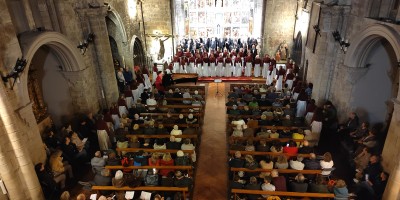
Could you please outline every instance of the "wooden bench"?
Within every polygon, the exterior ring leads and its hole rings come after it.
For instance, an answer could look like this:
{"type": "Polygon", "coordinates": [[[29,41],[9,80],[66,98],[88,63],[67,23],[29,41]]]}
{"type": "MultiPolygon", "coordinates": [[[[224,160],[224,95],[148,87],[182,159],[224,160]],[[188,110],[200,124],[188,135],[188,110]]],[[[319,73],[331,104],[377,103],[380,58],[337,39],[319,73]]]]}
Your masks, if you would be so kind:
{"type": "Polygon", "coordinates": [[[187,170],[189,175],[192,176],[193,174],[193,167],[191,166],[129,166],[125,167],[121,165],[119,166],[105,166],[106,169],[115,170],[131,169],[134,170],[145,169],[150,170],[155,169],[159,170],[163,169],[178,170],[187,170]]]}
{"type": "Polygon", "coordinates": [[[246,194],[271,195],[276,196],[297,197],[301,197],[320,198],[333,198],[335,197],[334,194],[330,193],[307,193],[293,192],[273,191],[252,190],[241,189],[232,189],[231,192],[235,195],[235,199],[237,198],[237,194],[246,194]]]}
{"type": "Polygon", "coordinates": [[[186,199],[187,194],[189,190],[187,187],[174,187],[148,186],[130,187],[126,186],[118,188],[119,187],[109,186],[92,186],[92,188],[91,189],[95,191],[102,191],[100,190],[107,191],[155,191],[174,192],[182,192],[184,199],[186,199]]]}
{"type": "MultiPolygon", "coordinates": [[[[163,150],[159,150],[143,148],[116,148],[116,150],[118,153],[119,155],[121,151],[130,152],[138,152],[142,150],[142,151],[152,153],[172,153],[176,154],[179,150],[167,149],[163,150]]],[[[194,153],[194,151],[192,150],[180,150],[184,152],[184,153],[188,153],[190,155],[194,153]]]]}
{"type": "MultiPolygon", "coordinates": [[[[286,169],[276,169],[279,173],[284,174],[296,174],[300,173],[305,174],[321,174],[322,172],[322,170],[304,170],[286,169]]],[[[233,168],[232,166],[231,171],[237,172],[241,171],[246,172],[270,172],[274,169],[267,169],[258,168],[253,170],[245,168],[233,168]]]]}
{"type": "Polygon", "coordinates": [[[258,137],[237,137],[231,136],[229,137],[233,140],[236,140],[245,141],[250,139],[254,141],[257,141],[264,140],[268,142],[276,141],[283,142],[281,143],[292,141],[299,142],[303,142],[306,140],[304,139],[299,139],[283,138],[271,138],[256,136],[258,137]]]}
{"type": "MultiPolygon", "coordinates": [[[[276,157],[280,155],[285,155],[287,157],[295,157],[299,155],[300,155],[305,158],[309,158],[310,156],[310,154],[294,154],[282,153],[268,152],[250,151],[240,151],[241,154],[244,155],[262,156],[266,156],[268,155],[274,157],[276,157]]],[[[229,154],[232,155],[234,155],[236,151],[237,150],[229,150],[229,154]]]]}
{"type": "MultiPolygon", "coordinates": [[[[201,126],[197,123],[195,124],[163,124],[164,127],[173,127],[174,125],[178,125],[178,127],[186,127],[184,128],[189,127],[199,128],[201,126]]],[[[139,124],[139,127],[145,127],[149,125],[146,124],[139,124]]],[[[153,125],[156,127],[159,125],[157,124],[153,125]]]]}
{"type": "MultiPolygon", "coordinates": [[[[265,110],[272,109],[280,108],[282,109],[285,107],[281,107],[267,106],[266,106],[257,107],[261,110],[265,110]]],[[[237,106],[237,109],[240,110],[244,110],[244,107],[246,106],[237,106]]],[[[226,106],[227,110],[232,110],[233,108],[233,106],[226,106]]]]}
{"type": "MultiPolygon", "coordinates": [[[[170,135],[146,135],[140,134],[142,135],[135,135],[129,134],[125,136],[129,138],[130,138],[134,137],[146,139],[153,139],[164,138],[168,139],[172,136],[170,135]]],[[[198,140],[198,134],[190,134],[188,135],[177,135],[173,137],[178,138],[188,138],[193,140],[196,141],[198,140]]]]}
{"type": "MultiPolygon", "coordinates": [[[[293,130],[304,129],[302,130],[306,129],[310,129],[307,127],[303,127],[287,126],[263,126],[258,125],[258,126],[252,127],[250,127],[255,129],[260,128],[264,128],[268,130],[274,129],[277,130],[293,130]]],[[[237,126],[238,125],[230,124],[229,123],[230,128],[231,126],[232,128],[237,126]]]]}

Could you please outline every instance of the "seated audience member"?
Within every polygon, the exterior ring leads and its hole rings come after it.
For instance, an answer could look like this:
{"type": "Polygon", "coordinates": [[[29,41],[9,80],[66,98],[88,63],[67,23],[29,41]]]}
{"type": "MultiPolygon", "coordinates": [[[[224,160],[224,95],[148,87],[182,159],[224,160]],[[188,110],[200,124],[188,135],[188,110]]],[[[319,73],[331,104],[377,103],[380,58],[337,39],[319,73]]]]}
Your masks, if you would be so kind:
{"type": "Polygon", "coordinates": [[[60,189],[64,189],[65,187],[65,180],[66,178],[64,174],[61,175],[57,177],[54,177],[52,173],[46,169],[44,164],[43,163],[39,163],[35,165],[35,170],[37,175],[44,194],[47,199],[55,198],[55,196],[59,195],[60,191],[60,189]],[[56,184],[60,183],[61,187],[60,187],[56,184]]]}
{"type": "Polygon", "coordinates": [[[256,148],[257,151],[262,152],[268,152],[270,151],[270,147],[271,146],[267,145],[267,143],[265,139],[260,139],[259,143],[256,148]]]}
{"type": "Polygon", "coordinates": [[[83,151],[83,150],[87,151],[89,146],[87,145],[90,145],[86,142],[84,142],[81,140],[76,132],[71,131],[69,134],[69,138],[70,136],[71,141],[77,148],[79,152],[83,151]]]}
{"type": "MultiPolygon", "coordinates": [[[[259,183],[258,185],[257,178],[253,176],[249,178],[251,179],[250,180],[249,182],[244,188],[244,189],[251,190],[260,190],[261,188],[259,183]]],[[[248,194],[247,196],[249,200],[257,200],[260,196],[261,195],[253,194],[248,194]]]]}
{"type": "Polygon", "coordinates": [[[178,151],[177,152],[177,156],[175,160],[175,165],[178,166],[190,166],[190,160],[188,156],[184,154],[184,152],[180,150],[178,151]]]}
{"type": "Polygon", "coordinates": [[[256,116],[258,116],[262,114],[262,112],[258,106],[254,106],[252,110],[251,111],[251,115],[256,116]]]}
{"type": "Polygon", "coordinates": [[[292,192],[307,192],[308,186],[308,184],[304,182],[305,180],[305,178],[303,174],[299,173],[300,174],[296,175],[295,179],[296,180],[290,183],[290,187],[292,192]]]}
{"type": "Polygon", "coordinates": [[[202,94],[201,96],[198,91],[199,90],[195,90],[193,96],[192,94],[192,98],[197,98],[199,100],[203,100],[202,94]]]}
{"type": "Polygon", "coordinates": [[[267,116],[263,114],[262,113],[261,118],[258,122],[259,126],[268,126],[272,125],[271,121],[267,119],[267,116]]]}
{"type": "Polygon", "coordinates": [[[234,157],[229,160],[229,167],[238,168],[243,168],[245,163],[245,160],[243,159],[242,158],[240,151],[236,151],[234,157]]]}
{"type": "Polygon", "coordinates": [[[252,170],[257,168],[259,167],[257,162],[256,161],[253,157],[252,155],[246,155],[245,158],[245,165],[244,167],[249,169],[253,169],[252,170]]]}
{"type": "Polygon", "coordinates": [[[181,148],[181,143],[176,141],[176,138],[174,136],[170,136],[170,141],[166,143],[167,150],[168,149],[180,150],[181,148]]]}
{"type": "Polygon", "coordinates": [[[372,155],[369,160],[369,162],[366,168],[362,171],[356,172],[358,173],[354,176],[357,178],[353,179],[356,183],[357,183],[364,178],[367,179],[364,175],[368,174],[368,179],[372,184],[377,179],[382,171],[382,167],[379,158],[380,157],[376,155],[372,155]]]}
{"type": "Polygon", "coordinates": [[[291,140],[290,140],[287,145],[288,146],[283,147],[283,153],[286,153],[294,155],[297,154],[298,150],[296,143],[297,142],[295,142],[291,140]]]}
{"type": "Polygon", "coordinates": [[[252,128],[245,124],[244,126],[243,124],[243,136],[246,137],[254,137],[255,133],[255,132],[254,128],[252,128]]]}
{"type": "Polygon", "coordinates": [[[273,184],[275,185],[276,189],[276,191],[287,191],[286,182],[286,178],[283,176],[279,176],[278,170],[275,170],[275,169],[271,171],[272,183],[273,184]]]}
{"type": "Polygon", "coordinates": [[[194,150],[195,148],[196,147],[192,144],[190,139],[188,138],[186,138],[181,146],[181,150],[194,150]]]}
{"type": "Polygon", "coordinates": [[[358,146],[355,152],[355,155],[357,155],[363,151],[361,150],[365,147],[372,148],[376,146],[377,142],[376,134],[376,130],[370,130],[368,135],[364,137],[357,141],[358,145],[358,146]]]}
{"type": "MultiPolygon", "coordinates": [[[[122,136],[118,137],[118,138],[116,146],[118,148],[128,148],[129,143],[128,142],[126,137],[122,136]]],[[[124,151],[120,152],[123,154],[121,155],[125,155],[126,152],[124,151]]]]}
{"type": "Polygon", "coordinates": [[[106,164],[106,162],[104,158],[102,156],[100,151],[96,151],[95,154],[95,155],[91,160],[92,169],[95,175],[96,174],[100,174],[106,164]]]}
{"type": "Polygon", "coordinates": [[[355,112],[351,112],[350,111],[348,120],[343,124],[339,126],[339,128],[338,132],[341,134],[347,134],[351,132],[354,132],[359,126],[359,118],[355,112]]]}
{"type": "Polygon", "coordinates": [[[304,142],[303,140],[303,145],[298,149],[298,153],[301,154],[309,154],[314,152],[314,149],[313,148],[309,146],[309,143],[306,139],[304,142]]]}
{"type": "MultiPolygon", "coordinates": [[[[272,178],[270,176],[266,176],[265,178],[264,176],[264,183],[261,185],[261,189],[264,191],[275,191],[276,189],[276,187],[272,184],[271,183],[272,178]]],[[[266,198],[270,196],[271,195],[262,195],[263,198],[266,198]]]]}
{"type": "Polygon", "coordinates": [[[314,153],[310,153],[310,155],[309,159],[306,159],[302,162],[304,162],[304,169],[311,170],[316,170],[321,169],[321,167],[320,162],[316,160],[316,155],[314,153]]]}
{"type": "Polygon", "coordinates": [[[62,151],[58,150],[57,151],[53,153],[50,157],[49,162],[50,168],[55,178],[56,178],[61,175],[64,175],[64,177],[67,171],[69,178],[74,178],[71,165],[66,161],[63,161],[63,157],[61,157],[62,153],[62,151]]]}
{"type": "Polygon", "coordinates": [[[191,112],[186,119],[186,124],[194,124],[198,123],[198,121],[196,117],[195,119],[193,115],[191,112]]]}
{"type": "Polygon", "coordinates": [[[76,162],[85,160],[87,158],[87,154],[85,149],[82,149],[80,152],[79,150],[74,143],[72,143],[70,138],[65,136],[64,141],[61,146],[63,153],[68,161],[71,162],[75,163],[76,162]]]}
{"type": "Polygon", "coordinates": [[[61,194],[60,199],[61,200],[70,200],[70,193],[67,191],[65,191],[61,194]]]}
{"type": "Polygon", "coordinates": [[[320,161],[321,168],[323,171],[322,170],[322,175],[330,175],[331,171],[324,171],[324,169],[328,169],[332,168],[334,164],[332,158],[331,153],[327,152],[323,155],[323,160],[320,161]]]}
{"type": "Polygon", "coordinates": [[[242,109],[240,114],[243,115],[252,115],[252,111],[250,110],[248,106],[244,106],[243,109],[243,111],[242,109]]]}
{"type": "Polygon", "coordinates": [[[369,129],[369,123],[367,122],[363,122],[360,127],[355,130],[351,132],[349,132],[349,135],[351,139],[356,140],[364,137],[367,136],[370,130],[369,129]]]}
{"type": "Polygon", "coordinates": [[[125,180],[123,176],[123,172],[120,170],[119,170],[115,173],[115,177],[113,178],[112,179],[112,185],[115,187],[120,188],[125,186],[125,180]]]}
{"type": "Polygon", "coordinates": [[[147,109],[151,112],[156,110],[157,102],[155,99],[154,95],[151,95],[150,98],[147,99],[146,102],[147,109]]]}
{"type": "Polygon", "coordinates": [[[143,131],[143,134],[148,135],[155,135],[157,131],[157,129],[155,127],[155,122],[154,120],[150,120],[146,126],[143,131]]]}
{"type": "MultiPolygon", "coordinates": [[[[265,160],[261,160],[259,163],[259,165],[261,168],[262,169],[273,169],[274,164],[270,156],[267,156],[265,160]]],[[[270,176],[270,172],[261,172],[259,176],[260,178],[264,178],[266,176],[270,176]]]]}
{"type": "Polygon", "coordinates": [[[228,97],[229,101],[228,99],[228,102],[224,105],[229,106],[237,105],[236,101],[235,103],[235,98],[232,98],[228,97]]]}
{"type": "Polygon", "coordinates": [[[175,178],[174,183],[175,187],[187,187],[191,188],[193,181],[192,179],[183,175],[181,171],[180,172],[179,170],[175,172],[175,178]]]}
{"type": "Polygon", "coordinates": [[[151,157],[148,158],[148,165],[151,166],[160,166],[160,160],[158,154],[159,153],[152,153],[151,157]]]}
{"type": "Polygon", "coordinates": [[[238,110],[238,106],[237,105],[233,105],[232,108],[233,109],[228,109],[228,114],[231,115],[239,115],[242,113],[240,112],[242,111],[238,110]]]}
{"type": "Polygon", "coordinates": [[[245,147],[245,151],[255,151],[255,147],[253,143],[253,140],[252,139],[248,139],[245,147]]]}
{"type": "Polygon", "coordinates": [[[255,99],[253,96],[252,101],[249,102],[249,108],[252,109],[255,107],[258,107],[259,106],[256,97],[255,99]]]}
{"type": "MultiPolygon", "coordinates": [[[[170,153],[165,153],[160,161],[160,165],[163,166],[174,166],[174,160],[172,158],[170,153]]],[[[162,177],[163,176],[167,177],[169,173],[174,171],[175,170],[167,169],[160,169],[159,173],[162,177]]]]}
{"type": "Polygon", "coordinates": [[[385,172],[381,172],[378,177],[373,183],[371,180],[367,180],[360,183],[356,185],[356,191],[357,199],[381,199],[386,187],[389,175],[389,174],[385,172]]]}
{"type": "Polygon", "coordinates": [[[366,147],[364,147],[362,152],[359,154],[354,158],[354,162],[356,170],[361,171],[363,171],[367,166],[371,156],[370,150],[366,147]]]}
{"type": "Polygon", "coordinates": [[[304,168],[304,163],[302,163],[303,159],[304,158],[300,155],[298,155],[296,160],[290,160],[290,166],[292,169],[299,170],[303,170],[304,168]]]}
{"type": "Polygon", "coordinates": [[[158,150],[163,150],[167,149],[165,141],[163,138],[158,138],[154,141],[156,142],[153,144],[153,149],[158,150]]]}
{"type": "Polygon", "coordinates": [[[129,148],[140,148],[140,142],[139,142],[137,137],[136,136],[132,136],[130,139],[129,146],[129,148]]]}
{"type": "Polygon", "coordinates": [[[280,136],[280,135],[277,131],[277,130],[273,128],[270,130],[271,132],[269,136],[271,137],[269,138],[279,138],[280,136]]]}
{"type": "Polygon", "coordinates": [[[310,186],[310,192],[317,193],[329,193],[328,187],[323,176],[319,174],[318,174],[316,178],[315,183],[311,183],[310,186]]]}
{"type": "Polygon", "coordinates": [[[292,134],[294,134],[287,128],[286,128],[279,133],[279,138],[292,138],[292,134]]]}
{"type": "Polygon", "coordinates": [[[289,165],[287,161],[287,157],[284,155],[279,155],[276,162],[275,163],[275,168],[278,169],[287,169],[289,165]]]}
{"type": "MultiPolygon", "coordinates": [[[[189,92],[190,92],[189,89],[185,89],[185,91],[182,96],[184,97],[182,98],[192,98],[192,97],[189,92]]],[[[191,105],[192,103],[192,101],[190,100],[183,100],[183,103],[186,105],[191,105]]]]}
{"type": "Polygon", "coordinates": [[[235,175],[233,179],[234,180],[231,180],[229,185],[229,189],[243,189],[244,185],[240,182],[240,177],[237,175],[235,175]]]}
{"type": "Polygon", "coordinates": [[[169,134],[167,129],[165,128],[163,124],[158,124],[158,129],[156,130],[156,134],[159,135],[168,135],[169,134]]]}
{"type": "Polygon", "coordinates": [[[349,195],[347,187],[345,181],[341,179],[338,179],[335,184],[333,190],[334,196],[335,194],[335,199],[348,199],[349,195]]]}
{"type": "Polygon", "coordinates": [[[145,166],[149,165],[148,162],[148,156],[147,156],[148,154],[142,150],[141,150],[135,154],[133,161],[133,165],[136,166],[145,166]]]}
{"type": "MultiPolygon", "coordinates": [[[[178,136],[182,135],[182,130],[179,129],[178,125],[174,125],[173,128],[173,129],[170,134],[172,136],[178,136]]],[[[177,142],[181,142],[182,138],[175,138],[176,143],[177,142]]]]}
{"type": "Polygon", "coordinates": [[[186,124],[186,119],[185,119],[183,114],[179,114],[178,118],[179,119],[175,120],[175,124],[186,124]]]}
{"type": "Polygon", "coordinates": [[[243,132],[242,125],[238,125],[235,127],[233,127],[233,132],[231,136],[234,137],[243,137],[243,132]]]}
{"type": "Polygon", "coordinates": [[[287,126],[288,127],[293,126],[293,120],[292,120],[290,115],[286,115],[284,119],[282,121],[282,126],[287,126]]]}
{"type": "Polygon", "coordinates": [[[271,152],[277,153],[281,153],[283,152],[283,148],[281,143],[278,139],[277,141],[273,141],[272,144],[271,148],[270,149],[271,152]]]}
{"type": "Polygon", "coordinates": [[[116,166],[121,164],[121,160],[118,158],[117,157],[115,152],[114,151],[110,151],[108,154],[108,157],[106,161],[106,165],[115,166],[116,166]]]}

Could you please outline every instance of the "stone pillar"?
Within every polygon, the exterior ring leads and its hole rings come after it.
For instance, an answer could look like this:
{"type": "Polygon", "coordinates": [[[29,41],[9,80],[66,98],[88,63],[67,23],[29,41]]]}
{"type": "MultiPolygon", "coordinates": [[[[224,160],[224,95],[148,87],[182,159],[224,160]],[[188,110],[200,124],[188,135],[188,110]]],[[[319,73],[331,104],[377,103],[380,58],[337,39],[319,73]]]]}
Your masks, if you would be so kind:
{"type": "Polygon", "coordinates": [[[16,200],[37,199],[44,199],[40,185],[34,169],[34,167],[26,146],[27,140],[26,135],[21,130],[19,120],[16,116],[8,99],[4,85],[0,84],[0,89],[0,165],[0,175],[8,191],[10,199],[16,200]]]}
{"type": "Polygon", "coordinates": [[[391,172],[389,176],[389,179],[382,199],[400,200],[400,158],[398,158],[397,164],[391,172]]]}
{"type": "Polygon", "coordinates": [[[112,56],[107,28],[105,18],[107,15],[107,7],[101,6],[97,8],[85,8],[77,9],[78,15],[79,13],[81,19],[82,27],[88,27],[86,35],[84,36],[85,38],[89,32],[94,33],[95,37],[93,43],[89,44],[89,48],[88,51],[92,51],[95,58],[93,58],[95,66],[97,73],[100,77],[102,86],[102,93],[106,101],[106,105],[110,106],[112,102],[116,101],[119,95],[119,94],[112,56]]]}

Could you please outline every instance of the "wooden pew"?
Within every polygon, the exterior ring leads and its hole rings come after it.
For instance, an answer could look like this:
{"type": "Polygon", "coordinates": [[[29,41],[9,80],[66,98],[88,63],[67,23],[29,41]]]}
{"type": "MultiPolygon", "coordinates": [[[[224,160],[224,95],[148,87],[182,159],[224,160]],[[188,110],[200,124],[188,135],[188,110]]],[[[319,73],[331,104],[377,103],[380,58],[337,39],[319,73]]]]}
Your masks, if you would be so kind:
{"type": "MultiPolygon", "coordinates": [[[[275,169],[276,170],[281,174],[296,174],[300,173],[305,174],[321,174],[322,170],[304,170],[286,169],[275,169]]],[[[245,168],[233,168],[232,166],[231,171],[236,172],[242,171],[245,172],[270,172],[274,169],[266,169],[258,168],[253,170],[245,168]]]]}
{"type": "Polygon", "coordinates": [[[141,186],[132,188],[127,186],[119,188],[112,186],[92,186],[91,190],[98,191],[104,190],[107,191],[155,191],[174,192],[182,192],[183,194],[184,199],[186,199],[187,194],[189,190],[187,187],[171,187],[151,186],[141,186]]]}
{"type": "Polygon", "coordinates": [[[279,196],[294,197],[302,197],[321,198],[333,198],[335,197],[334,194],[330,193],[309,193],[293,192],[273,191],[252,190],[239,189],[232,189],[231,192],[235,195],[235,199],[237,198],[237,194],[250,194],[269,195],[279,196]]]}
{"type": "MultiPolygon", "coordinates": [[[[299,128],[302,129],[310,129],[307,127],[301,127],[289,126],[291,127],[287,126],[259,126],[261,125],[255,127],[251,127],[255,129],[260,128],[264,128],[268,130],[274,129],[277,130],[283,130],[287,129],[292,130],[298,130],[299,128]]],[[[233,128],[234,127],[235,127],[237,126],[233,124],[229,124],[229,126],[233,128]]]]}
{"type": "Polygon", "coordinates": [[[258,137],[260,136],[254,137],[236,137],[230,136],[231,139],[234,140],[247,141],[245,140],[252,139],[254,141],[259,141],[263,139],[264,140],[268,142],[277,141],[282,142],[282,143],[291,141],[298,142],[303,142],[306,140],[304,139],[299,139],[283,138],[274,138],[258,137]]]}
{"type": "MultiPolygon", "coordinates": [[[[309,158],[310,156],[310,154],[293,154],[283,153],[267,152],[249,151],[241,151],[239,152],[243,155],[263,156],[269,155],[275,157],[276,157],[280,155],[284,155],[288,157],[295,157],[299,155],[303,156],[305,158],[309,158]]],[[[232,155],[234,155],[236,151],[237,150],[229,150],[229,154],[232,155]]]]}
{"type": "MultiPolygon", "coordinates": [[[[257,107],[261,110],[265,110],[272,109],[280,108],[282,109],[285,107],[281,107],[267,106],[266,106],[257,107]]],[[[237,106],[237,109],[240,110],[244,110],[244,106],[237,106]]],[[[233,109],[233,106],[226,106],[227,110],[229,110],[233,109]]]]}
{"type": "MultiPolygon", "coordinates": [[[[164,127],[173,127],[174,125],[178,125],[179,128],[183,127],[187,128],[185,127],[191,127],[198,128],[201,126],[198,123],[196,124],[163,124],[164,127]]],[[[146,124],[139,124],[139,127],[145,127],[148,125],[146,124]]],[[[156,127],[159,125],[157,124],[153,125],[156,127]]]]}
{"type": "MultiPolygon", "coordinates": [[[[157,139],[158,138],[168,138],[168,139],[172,136],[170,135],[146,135],[140,134],[142,135],[135,135],[129,134],[125,136],[129,138],[134,137],[147,139],[148,138],[153,138],[157,139]]],[[[196,134],[191,134],[189,135],[177,135],[173,137],[178,138],[187,138],[196,140],[198,139],[198,135],[196,134]]]]}
{"type": "MultiPolygon", "coordinates": [[[[119,155],[121,151],[129,152],[139,152],[141,150],[145,152],[154,153],[174,153],[176,154],[178,150],[167,149],[163,150],[159,150],[143,148],[116,148],[116,152],[117,151],[119,155]]],[[[180,150],[184,152],[184,153],[188,153],[189,155],[193,154],[194,151],[192,150],[180,150]]]]}
{"type": "Polygon", "coordinates": [[[131,169],[134,170],[145,169],[150,170],[155,169],[159,170],[163,169],[178,170],[183,170],[188,171],[188,173],[191,177],[193,174],[193,167],[191,166],[129,166],[125,167],[121,165],[119,166],[105,166],[106,169],[115,170],[131,169]]]}
{"type": "MultiPolygon", "coordinates": [[[[168,113],[140,113],[140,116],[145,116],[156,117],[161,115],[162,116],[167,116],[168,113]]],[[[201,117],[205,114],[203,113],[196,112],[192,113],[194,115],[192,116],[201,117]]],[[[177,118],[175,117],[179,117],[180,114],[183,114],[181,113],[170,113],[171,116],[177,118]]]]}

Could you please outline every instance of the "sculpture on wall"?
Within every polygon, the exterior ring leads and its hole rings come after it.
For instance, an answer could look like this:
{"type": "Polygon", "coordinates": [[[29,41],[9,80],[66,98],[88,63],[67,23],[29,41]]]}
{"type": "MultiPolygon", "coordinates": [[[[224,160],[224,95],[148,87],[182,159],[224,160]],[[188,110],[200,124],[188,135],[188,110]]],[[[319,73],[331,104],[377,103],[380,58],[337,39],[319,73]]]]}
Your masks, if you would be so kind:
{"type": "Polygon", "coordinates": [[[286,42],[287,41],[283,41],[280,45],[278,50],[280,54],[280,58],[281,60],[285,60],[287,59],[289,54],[288,50],[288,46],[286,42]]]}
{"type": "Polygon", "coordinates": [[[32,108],[35,118],[37,122],[38,123],[45,119],[48,115],[47,111],[47,107],[44,102],[43,97],[42,90],[38,80],[38,75],[37,71],[33,69],[34,70],[29,70],[28,81],[28,89],[29,97],[32,102],[32,108]]]}

